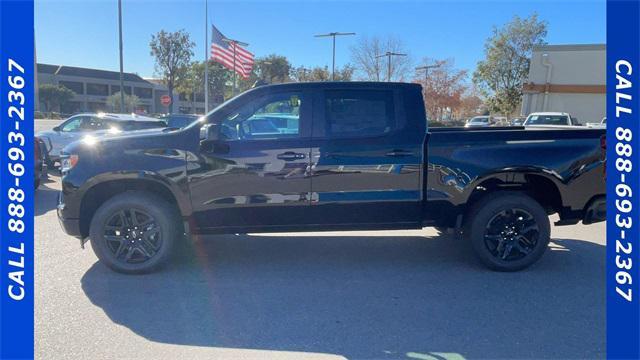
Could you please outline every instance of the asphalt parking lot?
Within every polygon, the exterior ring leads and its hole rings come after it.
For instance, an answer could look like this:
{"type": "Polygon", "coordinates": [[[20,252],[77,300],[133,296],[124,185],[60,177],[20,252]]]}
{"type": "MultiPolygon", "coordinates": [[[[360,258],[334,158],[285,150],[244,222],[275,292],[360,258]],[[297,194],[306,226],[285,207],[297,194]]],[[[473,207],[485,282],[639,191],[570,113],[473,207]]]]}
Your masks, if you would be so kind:
{"type": "Polygon", "coordinates": [[[232,235],[200,237],[183,250],[163,272],[139,276],[116,275],[98,262],[90,248],[81,251],[78,241],[64,234],[57,223],[55,208],[59,178],[51,175],[35,195],[36,323],[36,357],[45,359],[124,358],[174,359],[178,358],[235,359],[338,359],[599,358],[605,357],[605,224],[553,228],[551,247],[541,261],[528,270],[517,273],[497,273],[486,270],[477,263],[465,244],[451,236],[437,236],[434,230],[406,231],[232,235]]]}

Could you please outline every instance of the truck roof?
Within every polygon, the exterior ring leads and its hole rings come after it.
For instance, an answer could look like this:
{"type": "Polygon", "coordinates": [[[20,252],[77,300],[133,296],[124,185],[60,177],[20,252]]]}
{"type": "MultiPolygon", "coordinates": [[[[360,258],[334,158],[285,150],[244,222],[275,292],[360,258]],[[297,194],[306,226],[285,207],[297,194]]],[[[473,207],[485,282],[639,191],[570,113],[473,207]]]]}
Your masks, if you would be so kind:
{"type": "Polygon", "coordinates": [[[326,82],[297,82],[265,85],[257,87],[251,90],[275,88],[276,89],[296,89],[319,88],[347,88],[351,89],[356,88],[363,88],[363,89],[375,87],[376,88],[402,88],[407,87],[421,88],[420,84],[413,83],[393,82],[348,81],[350,82],[332,81],[328,81],[326,82]]]}

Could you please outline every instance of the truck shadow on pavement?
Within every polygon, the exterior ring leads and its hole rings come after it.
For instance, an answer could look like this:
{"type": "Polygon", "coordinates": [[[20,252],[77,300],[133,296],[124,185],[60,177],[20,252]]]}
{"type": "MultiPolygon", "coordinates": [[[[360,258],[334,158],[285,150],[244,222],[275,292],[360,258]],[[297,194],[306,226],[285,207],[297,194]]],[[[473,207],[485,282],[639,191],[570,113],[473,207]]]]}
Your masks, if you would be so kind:
{"type": "Polygon", "coordinates": [[[590,242],[555,238],[551,247],[540,262],[526,271],[515,273],[500,273],[488,271],[478,264],[463,242],[448,236],[348,236],[340,236],[256,236],[246,235],[210,236],[186,248],[174,263],[157,274],[129,276],[113,273],[100,263],[94,264],[82,278],[82,288],[92,303],[101,308],[112,321],[151,341],[183,345],[323,353],[341,355],[349,359],[426,358],[447,354],[471,358],[600,358],[605,356],[605,247],[590,242]]]}

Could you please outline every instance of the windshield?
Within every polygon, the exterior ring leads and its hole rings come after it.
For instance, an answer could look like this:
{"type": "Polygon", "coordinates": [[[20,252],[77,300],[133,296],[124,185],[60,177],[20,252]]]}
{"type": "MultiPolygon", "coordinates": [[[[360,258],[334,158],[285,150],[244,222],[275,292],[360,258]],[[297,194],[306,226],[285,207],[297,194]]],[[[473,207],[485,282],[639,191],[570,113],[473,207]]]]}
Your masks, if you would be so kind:
{"type": "Polygon", "coordinates": [[[564,115],[530,115],[525,124],[528,125],[570,125],[568,116],[564,115]]]}
{"type": "Polygon", "coordinates": [[[486,123],[488,122],[488,118],[486,117],[475,117],[470,120],[471,123],[486,123]]]}

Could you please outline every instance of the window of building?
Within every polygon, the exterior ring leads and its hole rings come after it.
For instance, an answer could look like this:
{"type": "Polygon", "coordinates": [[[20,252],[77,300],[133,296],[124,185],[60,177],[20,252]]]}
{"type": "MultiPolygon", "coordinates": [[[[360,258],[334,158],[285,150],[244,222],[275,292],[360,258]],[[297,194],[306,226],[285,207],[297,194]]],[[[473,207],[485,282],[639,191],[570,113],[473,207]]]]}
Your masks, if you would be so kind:
{"type": "MultiPolygon", "coordinates": [[[[120,86],[118,85],[111,85],[111,93],[112,95],[119,92],[120,90],[120,86]]],[[[127,86],[125,86],[124,89],[125,94],[130,95],[131,95],[131,87],[127,86]]]]}
{"type": "Polygon", "coordinates": [[[95,102],[88,102],[87,106],[89,111],[94,112],[105,112],[107,109],[107,107],[105,103],[95,102]]]}
{"type": "Polygon", "coordinates": [[[376,90],[346,91],[338,90],[340,91],[327,91],[325,95],[326,102],[325,113],[328,135],[332,137],[363,137],[383,135],[393,130],[395,125],[393,101],[393,91],[376,90]]]}
{"type": "Polygon", "coordinates": [[[152,98],[152,90],[151,88],[147,88],[135,87],[134,90],[134,94],[140,98],[144,99],[148,99],[152,98]]]}
{"type": "Polygon", "coordinates": [[[77,94],[84,94],[84,85],[82,82],[66,81],[59,81],[59,85],[63,86],[67,88],[77,94]]]}
{"type": "Polygon", "coordinates": [[[106,96],[110,95],[109,94],[109,88],[107,84],[101,84],[87,83],[86,86],[87,95],[106,96]]]}

